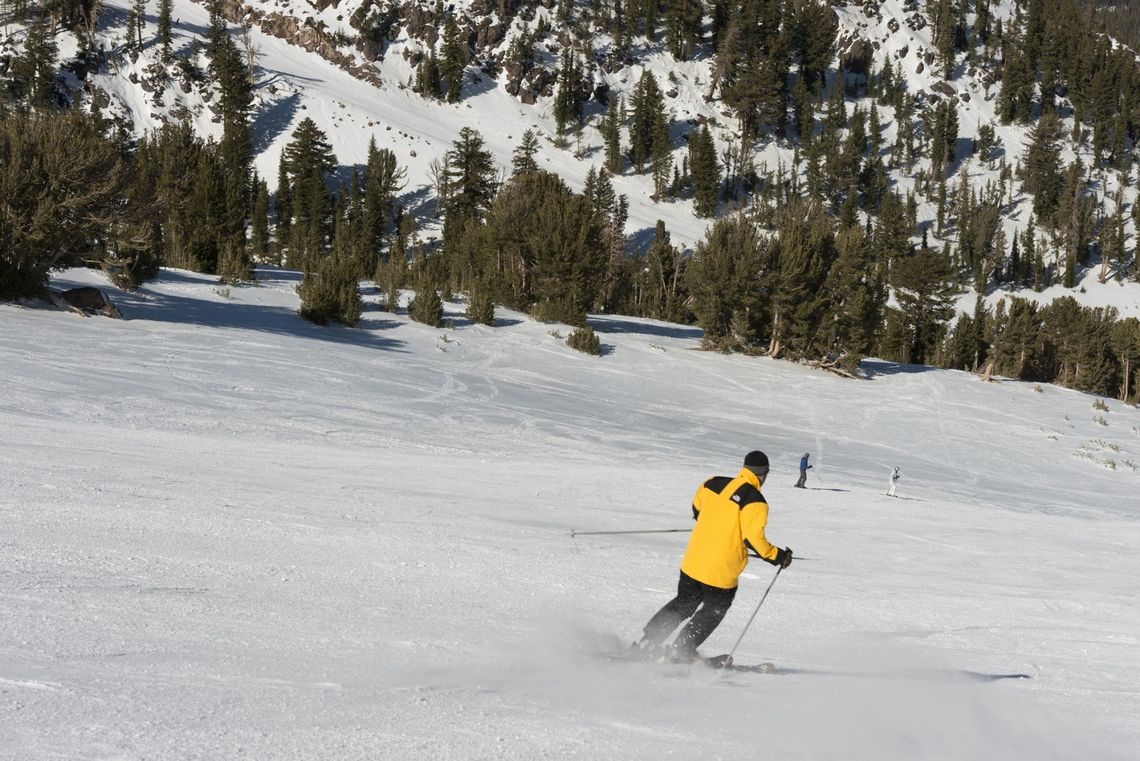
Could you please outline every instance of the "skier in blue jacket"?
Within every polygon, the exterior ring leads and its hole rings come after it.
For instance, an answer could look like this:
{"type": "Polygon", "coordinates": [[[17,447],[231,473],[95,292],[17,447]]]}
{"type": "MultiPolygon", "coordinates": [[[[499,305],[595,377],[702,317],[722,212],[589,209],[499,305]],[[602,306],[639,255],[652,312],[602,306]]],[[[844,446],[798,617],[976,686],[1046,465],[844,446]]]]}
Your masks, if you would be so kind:
{"type": "Polygon", "coordinates": [[[812,468],[813,466],[809,464],[810,453],[805,453],[800,461],[799,470],[799,478],[795,486],[797,488],[806,488],[805,486],[807,475],[807,470],[812,468]]]}

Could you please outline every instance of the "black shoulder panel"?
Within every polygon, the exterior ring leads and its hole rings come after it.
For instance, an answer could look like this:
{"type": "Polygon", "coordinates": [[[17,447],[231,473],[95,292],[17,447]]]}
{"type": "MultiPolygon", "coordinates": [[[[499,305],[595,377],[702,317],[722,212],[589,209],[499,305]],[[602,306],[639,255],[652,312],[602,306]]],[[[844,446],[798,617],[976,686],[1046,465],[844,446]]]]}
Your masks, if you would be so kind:
{"type": "Polygon", "coordinates": [[[748,483],[744,483],[736,489],[730,498],[734,502],[742,509],[746,506],[758,502],[764,502],[765,500],[761,492],[755,487],[748,483]]]}
{"type": "Polygon", "coordinates": [[[720,494],[733,479],[729,477],[722,476],[718,476],[709,479],[704,483],[704,487],[715,493],[720,494]]]}

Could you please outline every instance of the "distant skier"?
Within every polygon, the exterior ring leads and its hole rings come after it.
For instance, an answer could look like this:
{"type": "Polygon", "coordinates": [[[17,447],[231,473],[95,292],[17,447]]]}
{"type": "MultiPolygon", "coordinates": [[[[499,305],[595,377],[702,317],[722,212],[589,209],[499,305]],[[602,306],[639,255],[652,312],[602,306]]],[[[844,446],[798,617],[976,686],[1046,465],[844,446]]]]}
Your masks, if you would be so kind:
{"type": "Polygon", "coordinates": [[[659,610],[645,626],[643,639],[634,646],[643,651],[656,651],[683,621],[690,619],[664,654],[671,660],[682,662],[698,659],[697,649],[719,625],[733,602],[740,575],[748,563],[748,549],[767,562],[785,569],[792,563],[792,550],[775,547],[764,537],[769,505],[759,490],[769,471],[769,460],[763,452],[753,450],[744,458],[744,466],[734,478],[719,476],[706,480],[696,491],[692,506],[695,523],[681,566],[676,597],[659,610]]]}
{"type": "Polygon", "coordinates": [[[888,496],[897,496],[896,493],[897,484],[901,476],[899,467],[895,466],[892,471],[891,476],[890,474],[889,488],[886,494],[888,496]]]}
{"type": "Polygon", "coordinates": [[[800,461],[799,468],[799,478],[795,486],[797,488],[805,488],[807,474],[807,470],[812,468],[813,466],[809,464],[810,453],[805,453],[800,461]]]}

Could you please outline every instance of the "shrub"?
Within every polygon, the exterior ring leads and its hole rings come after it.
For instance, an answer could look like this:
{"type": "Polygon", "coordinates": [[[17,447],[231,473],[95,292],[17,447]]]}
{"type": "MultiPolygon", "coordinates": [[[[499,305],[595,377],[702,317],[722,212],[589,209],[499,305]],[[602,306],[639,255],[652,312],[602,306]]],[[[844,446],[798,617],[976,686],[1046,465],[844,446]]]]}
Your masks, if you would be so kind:
{"type": "Polygon", "coordinates": [[[354,265],[349,259],[330,256],[320,262],[315,272],[307,272],[297,290],[301,300],[300,313],[302,317],[317,324],[324,325],[331,321],[336,321],[351,327],[356,325],[361,318],[362,307],[354,265]]]}
{"type": "Polygon", "coordinates": [[[419,288],[416,295],[409,305],[409,316],[414,320],[437,328],[442,324],[443,316],[443,304],[440,295],[433,286],[419,288]]]}
{"type": "Polygon", "coordinates": [[[601,355],[601,347],[600,340],[589,325],[575,329],[566,339],[567,345],[581,352],[597,356],[601,355]]]}
{"type": "Polygon", "coordinates": [[[468,319],[475,323],[494,327],[495,322],[494,303],[486,289],[473,292],[465,314],[468,319]]]}

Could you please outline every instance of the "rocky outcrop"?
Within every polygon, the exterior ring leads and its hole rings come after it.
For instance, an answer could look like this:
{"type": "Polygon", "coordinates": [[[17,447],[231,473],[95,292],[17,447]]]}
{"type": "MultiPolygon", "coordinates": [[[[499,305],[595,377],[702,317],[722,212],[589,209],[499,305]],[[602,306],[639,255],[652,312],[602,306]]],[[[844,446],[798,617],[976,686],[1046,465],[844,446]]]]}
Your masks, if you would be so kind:
{"type": "Polygon", "coordinates": [[[842,69],[854,74],[866,74],[873,58],[873,49],[868,41],[860,37],[844,37],[839,40],[837,47],[839,64],[842,69]]]}
{"type": "MultiPolygon", "coordinates": [[[[316,54],[357,78],[377,86],[383,84],[379,72],[367,62],[363,63],[354,56],[341,52],[333,41],[330,35],[320,28],[309,17],[300,23],[295,17],[273,12],[266,13],[236,0],[222,0],[221,10],[224,17],[232,23],[256,25],[263,33],[282,39],[307,51],[316,54]]],[[[326,1],[323,7],[335,5],[338,0],[326,1]]]]}

